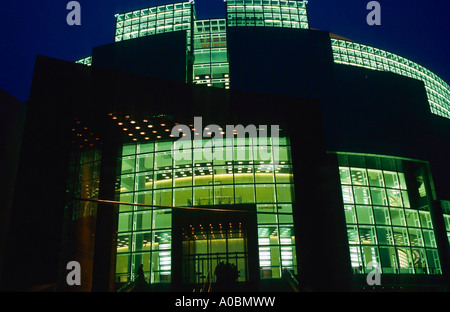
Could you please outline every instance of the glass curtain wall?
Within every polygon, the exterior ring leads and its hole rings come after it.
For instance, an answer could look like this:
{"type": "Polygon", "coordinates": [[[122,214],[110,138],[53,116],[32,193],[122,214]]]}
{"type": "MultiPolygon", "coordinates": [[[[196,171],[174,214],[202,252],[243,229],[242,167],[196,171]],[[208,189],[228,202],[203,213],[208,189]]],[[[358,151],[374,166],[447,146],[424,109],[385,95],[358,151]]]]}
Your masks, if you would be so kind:
{"type": "Polygon", "coordinates": [[[190,42],[191,23],[193,18],[195,19],[195,9],[193,3],[189,2],[181,2],[179,3],[170,4],[147,8],[116,15],[115,42],[132,39],[145,36],[169,32],[175,31],[186,30],[188,39],[187,42],[190,42]]]}
{"type": "Polygon", "coordinates": [[[226,19],[212,19],[210,20],[199,20],[194,22],[194,40],[193,38],[194,52],[193,78],[194,84],[201,84],[209,86],[224,88],[228,89],[230,81],[229,74],[229,65],[227,51],[226,19]]]}
{"type": "MultiPolygon", "coordinates": [[[[405,178],[405,173],[401,166],[401,162],[391,158],[338,154],[340,175],[352,268],[355,274],[362,274],[371,272],[375,266],[381,269],[381,273],[402,274],[441,274],[441,270],[433,227],[428,206],[418,207],[410,203],[410,189],[405,178]]],[[[424,192],[425,187],[423,183],[419,189],[423,196],[429,196],[424,192]]]]}
{"type": "Polygon", "coordinates": [[[181,151],[183,155],[179,161],[172,157],[172,141],[159,141],[153,143],[124,145],[122,156],[119,160],[121,167],[117,185],[117,200],[131,205],[120,205],[118,235],[116,278],[120,282],[128,281],[136,271],[140,264],[143,264],[145,276],[151,283],[170,282],[171,270],[171,223],[172,207],[250,203],[257,205],[258,238],[261,273],[262,278],[279,278],[283,268],[297,271],[292,210],[294,199],[293,175],[289,142],[287,138],[272,139],[267,137],[266,148],[262,149],[260,139],[245,138],[216,142],[212,145],[210,140],[194,140],[185,142],[181,151]],[[279,161],[273,162],[273,150],[278,149],[279,161]],[[132,203],[151,205],[156,206],[139,206],[132,203]]]}
{"type": "Polygon", "coordinates": [[[331,42],[333,53],[334,62],[338,64],[342,64],[362,67],[370,69],[391,72],[404,76],[420,80],[424,82],[432,114],[433,113],[443,117],[450,118],[450,86],[438,76],[424,67],[407,59],[392,53],[373,47],[346,40],[331,38],[331,42]]]}
{"type": "Polygon", "coordinates": [[[306,5],[306,1],[294,1],[272,0],[226,0],[226,6],[228,26],[251,26],[274,27],[309,29],[306,5]]]}

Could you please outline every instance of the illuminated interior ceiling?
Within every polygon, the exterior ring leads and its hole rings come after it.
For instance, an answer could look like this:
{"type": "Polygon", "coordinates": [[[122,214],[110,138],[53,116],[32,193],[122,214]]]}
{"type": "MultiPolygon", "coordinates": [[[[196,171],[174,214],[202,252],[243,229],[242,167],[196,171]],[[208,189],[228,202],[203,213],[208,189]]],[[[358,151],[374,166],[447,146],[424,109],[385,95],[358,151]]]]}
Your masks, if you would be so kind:
{"type": "Polygon", "coordinates": [[[97,148],[101,144],[101,140],[95,130],[88,126],[87,122],[75,117],[73,120],[72,129],[72,139],[71,143],[75,146],[79,148],[97,148]]]}
{"type": "Polygon", "coordinates": [[[222,225],[221,223],[215,224],[206,224],[202,226],[202,224],[197,225],[189,225],[189,228],[182,228],[182,236],[186,239],[192,240],[215,239],[222,239],[227,237],[227,234],[231,238],[240,238],[244,237],[244,233],[245,231],[242,227],[242,223],[238,222],[237,224],[230,223],[222,225]]]}
{"type": "MultiPolygon", "coordinates": [[[[203,129],[196,129],[192,123],[176,122],[172,116],[162,114],[160,115],[143,114],[143,115],[112,112],[108,114],[112,122],[121,130],[124,143],[128,143],[148,141],[153,141],[161,139],[177,139],[187,135],[182,130],[181,125],[188,126],[191,132],[191,138],[202,138],[206,135],[213,135],[208,126],[203,129]],[[172,135],[172,129],[180,132],[179,136],[172,135]],[[176,128],[178,124],[181,128],[176,128]]],[[[226,135],[225,130],[219,127],[218,129],[221,135],[226,135]]],[[[237,135],[239,131],[233,130],[233,135],[237,135]]]]}

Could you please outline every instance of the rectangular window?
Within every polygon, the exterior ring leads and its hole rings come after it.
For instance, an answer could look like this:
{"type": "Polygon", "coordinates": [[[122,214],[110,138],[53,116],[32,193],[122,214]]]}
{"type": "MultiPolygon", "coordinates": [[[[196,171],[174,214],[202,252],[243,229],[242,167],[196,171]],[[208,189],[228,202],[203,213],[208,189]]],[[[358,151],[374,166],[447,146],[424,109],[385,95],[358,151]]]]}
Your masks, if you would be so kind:
{"type": "Polygon", "coordinates": [[[359,226],[360,244],[366,244],[373,245],[377,244],[376,234],[375,231],[375,227],[373,226],[359,226]]]}
{"type": "Polygon", "coordinates": [[[394,238],[391,227],[385,227],[379,226],[378,228],[377,226],[378,243],[381,245],[394,245],[394,238]]]}
{"type": "Polygon", "coordinates": [[[193,205],[192,194],[192,187],[189,187],[185,188],[175,188],[173,192],[174,196],[174,205],[177,206],[191,206],[193,205]]]}
{"type": "Polygon", "coordinates": [[[172,156],[171,152],[161,152],[155,154],[155,170],[162,169],[167,169],[172,168],[172,156]]]}
{"type": "Polygon", "coordinates": [[[346,222],[348,224],[356,224],[357,222],[356,214],[355,209],[355,207],[351,205],[345,205],[344,207],[346,222]]]}
{"type": "Polygon", "coordinates": [[[152,214],[151,210],[147,210],[149,211],[139,211],[134,213],[133,228],[133,230],[137,231],[144,230],[149,230],[151,229],[152,221],[152,214]]]}
{"type": "Polygon", "coordinates": [[[396,251],[394,247],[379,247],[380,258],[382,267],[382,273],[392,274],[394,273],[398,273],[398,263],[397,258],[396,251]]]}
{"type": "Polygon", "coordinates": [[[255,194],[254,185],[235,185],[235,202],[236,204],[241,203],[255,203],[255,194]]]}
{"type": "Polygon", "coordinates": [[[371,203],[370,192],[368,187],[366,187],[354,186],[353,189],[355,201],[356,204],[370,205],[371,203]]]}
{"type": "Polygon", "coordinates": [[[259,203],[271,203],[276,202],[275,197],[275,185],[273,184],[259,184],[257,185],[256,186],[256,202],[259,203]]]}
{"type": "Polygon", "coordinates": [[[157,209],[153,210],[153,229],[171,228],[171,218],[172,214],[171,213],[171,209],[157,209]]]}
{"type": "Polygon", "coordinates": [[[153,154],[144,154],[142,155],[138,155],[137,158],[136,170],[137,172],[144,171],[148,171],[153,170],[153,154]]]}
{"type": "Polygon", "coordinates": [[[277,202],[282,203],[288,203],[293,202],[295,201],[294,196],[294,188],[293,184],[277,184],[276,186],[276,190],[277,202]]]}
{"type": "Polygon", "coordinates": [[[358,219],[358,223],[361,224],[374,224],[374,218],[371,206],[356,206],[356,208],[358,219]]]}
{"type": "Polygon", "coordinates": [[[213,203],[213,191],[212,187],[208,187],[204,186],[205,187],[194,187],[194,204],[199,206],[206,205],[212,205],[213,203]]]}
{"type": "Polygon", "coordinates": [[[136,174],[136,191],[150,190],[153,189],[153,173],[143,172],[144,173],[140,173],[136,174]]]}
{"type": "Polygon", "coordinates": [[[234,204],[234,189],[232,185],[218,185],[214,187],[214,192],[215,196],[214,200],[214,204],[218,205],[227,204],[234,204]]]}
{"type": "Polygon", "coordinates": [[[374,217],[376,224],[385,225],[390,225],[391,223],[391,219],[389,213],[389,209],[386,207],[373,207],[374,213],[374,217]]]}

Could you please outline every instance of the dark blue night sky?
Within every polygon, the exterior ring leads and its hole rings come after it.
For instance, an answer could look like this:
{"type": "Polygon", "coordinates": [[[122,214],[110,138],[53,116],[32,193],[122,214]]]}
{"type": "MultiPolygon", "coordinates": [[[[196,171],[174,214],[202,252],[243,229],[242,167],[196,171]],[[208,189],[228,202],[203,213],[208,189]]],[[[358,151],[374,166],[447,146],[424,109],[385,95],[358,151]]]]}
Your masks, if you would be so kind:
{"type": "MultiPolygon", "coordinates": [[[[68,0],[28,1],[2,1],[0,23],[2,31],[2,39],[0,77],[0,87],[24,102],[28,98],[35,58],[37,54],[73,61],[90,55],[92,47],[112,42],[114,38],[114,14],[176,1],[146,0],[79,0],[81,7],[81,26],[68,26],[66,22],[68,0]]],[[[381,26],[369,26],[366,22],[368,0],[310,0],[308,6],[309,19],[311,28],[329,31],[365,44],[372,45],[406,57],[428,68],[450,84],[450,76],[449,42],[450,38],[450,5],[448,1],[390,0],[381,0],[381,26]]],[[[225,16],[223,0],[195,0],[198,18],[212,18],[225,16]]]]}

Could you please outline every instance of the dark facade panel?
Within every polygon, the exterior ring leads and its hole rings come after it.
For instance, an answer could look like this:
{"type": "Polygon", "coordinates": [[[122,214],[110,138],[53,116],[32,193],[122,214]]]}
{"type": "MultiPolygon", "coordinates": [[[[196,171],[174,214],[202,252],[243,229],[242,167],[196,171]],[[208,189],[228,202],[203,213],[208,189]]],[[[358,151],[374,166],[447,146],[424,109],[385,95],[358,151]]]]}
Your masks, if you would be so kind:
{"type": "Polygon", "coordinates": [[[1,232],[0,237],[0,281],[2,280],[3,270],[3,264],[7,255],[6,250],[8,239],[8,234],[10,229],[9,224],[12,213],[13,199],[14,192],[20,153],[27,106],[0,88],[1,115],[6,117],[0,127],[0,131],[2,135],[0,139],[0,148],[2,151],[0,158],[0,171],[2,174],[0,181],[0,187],[2,190],[2,195],[0,199],[0,211],[1,217],[0,226],[1,232]]]}
{"type": "Polygon", "coordinates": [[[162,79],[186,82],[186,31],[173,32],[144,37],[108,44],[94,48],[92,66],[107,68],[130,73],[145,75],[162,79]]]}
{"type": "Polygon", "coordinates": [[[10,226],[10,230],[6,252],[5,268],[2,285],[9,290],[27,290],[34,286],[55,283],[57,275],[60,247],[60,240],[65,200],[65,184],[60,181],[67,181],[70,148],[72,117],[73,110],[82,110],[91,105],[86,95],[89,91],[89,72],[85,66],[38,56],[36,62],[30,97],[28,105],[16,181],[10,226]]]}
{"type": "Polygon", "coordinates": [[[231,86],[234,89],[268,93],[282,94],[288,96],[319,99],[326,95],[329,91],[333,69],[333,61],[328,32],[297,29],[255,27],[229,27],[227,34],[230,66],[231,86]]]}

